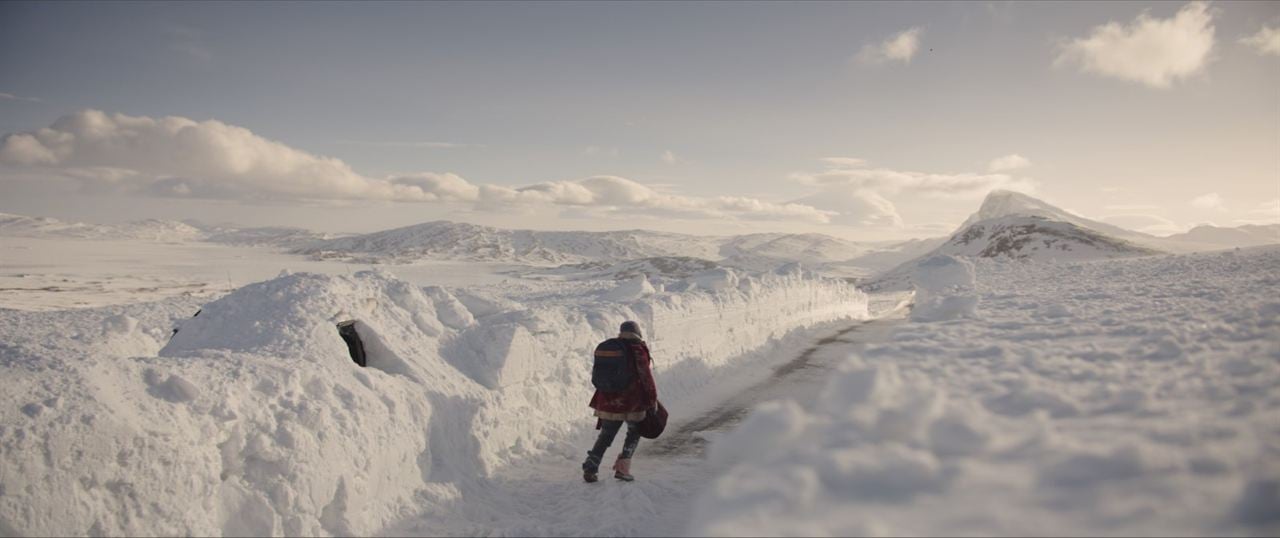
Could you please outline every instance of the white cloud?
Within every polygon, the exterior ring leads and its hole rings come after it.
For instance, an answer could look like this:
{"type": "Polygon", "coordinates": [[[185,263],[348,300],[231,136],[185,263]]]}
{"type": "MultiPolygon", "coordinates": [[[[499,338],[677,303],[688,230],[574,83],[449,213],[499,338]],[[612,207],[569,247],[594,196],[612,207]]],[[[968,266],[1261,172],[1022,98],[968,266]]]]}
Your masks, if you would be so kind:
{"type": "Polygon", "coordinates": [[[401,147],[431,149],[453,149],[477,146],[474,144],[470,144],[451,142],[425,141],[370,141],[348,140],[340,140],[336,143],[347,145],[371,146],[376,147],[401,147]]]}
{"type": "Polygon", "coordinates": [[[1240,43],[1254,48],[1259,54],[1280,56],[1280,28],[1273,28],[1269,26],[1263,26],[1257,33],[1251,36],[1244,37],[1239,40],[1240,43]]]}
{"type": "Polygon", "coordinates": [[[1154,88],[1168,88],[1174,82],[1203,72],[1210,60],[1215,41],[1213,21],[1214,15],[1207,4],[1200,2],[1191,2],[1180,9],[1171,19],[1152,18],[1146,11],[1139,14],[1133,22],[1127,25],[1112,21],[1094,28],[1089,36],[1071,40],[1062,46],[1054,65],[1075,65],[1082,71],[1142,83],[1154,88]]]}
{"type": "Polygon", "coordinates": [[[902,228],[903,221],[894,204],[876,192],[851,186],[837,185],[828,187],[817,193],[794,201],[794,203],[833,212],[837,215],[831,219],[833,223],[862,227],[885,227],[902,228]]]}
{"type": "Polygon", "coordinates": [[[829,165],[826,170],[815,173],[795,173],[790,176],[792,180],[811,186],[846,186],[861,190],[890,194],[906,191],[944,197],[978,198],[995,189],[1004,189],[1028,192],[1035,188],[1032,180],[1001,173],[929,173],[864,167],[865,161],[853,159],[846,163],[836,159],[823,159],[829,165]]]}
{"type": "Polygon", "coordinates": [[[176,24],[168,24],[163,27],[163,31],[169,35],[170,39],[169,45],[171,49],[194,59],[206,62],[213,58],[213,54],[204,43],[204,31],[193,27],[176,24]]]}
{"type": "Polygon", "coordinates": [[[1132,214],[1121,214],[1102,217],[1101,221],[1128,229],[1159,236],[1169,235],[1183,232],[1185,229],[1169,219],[1158,215],[1134,213],[1132,214]]]}
{"type": "Polygon", "coordinates": [[[616,147],[603,147],[592,145],[584,148],[583,155],[588,156],[599,156],[616,157],[620,155],[620,150],[616,147]]]}
{"type": "Polygon", "coordinates": [[[30,97],[24,97],[9,93],[4,93],[0,92],[0,100],[14,100],[19,101],[38,102],[42,102],[42,100],[38,98],[30,97]]]}
{"type": "Polygon", "coordinates": [[[668,149],[663,152],[661,156],[661,160],[665,163],[671,165],[677,164],[679,160],[672,150],[668,149]]]}
{"type": "Polygon", "coordinates": [[[814,194],[793,202],[836,213],[831,222],[860,226],[903,227],[903,221],[889,196],[902,193],[919,194],[931,197],[977,199],[997,188],[1027,192],[1034,190],[1034,180],[1002,173],[929,173],[868,167],[864,159],[828,157],[821,160],[828,166],[821,172],[798,172],[790,175],[791,180],[818,189],[814,194]]]}
{"type": "Polygon", "coordinates": [[[1115,204],[1113,205],[1107,205],[1103,207],[1104,210],[1113,211],[1145,211],[1161,209],[1160,206],[1148,204],[1115,204]]]}
{"type": "Polygon", "coordinates": [[[1235,222],[1239,224],[1280,224],[1280,197],[1261,203],[1256,207],[1248,211],[1245,218],[1237,219],[1235,222]]]}
{"type": "Polygon", "coordinates": [[[833,166],[851,168],[856,168],[868,166],[868,161],[859,158],[839,157],[829,157],[820,159],[823,162],[833,166]]]}
{"type": "Polygon", "coordinates": [[[149,118],[87,110],[60,118],[47,128],[0,137],[0,172],[0,181],[30,180],[34,171],[44,181],[70,181],[91,192],[119,192],[158,196],[242,200],[311,201],[374,200],[457,204],[480,210],[544,206],[581,207],[629,215],[672,215],[688,218],[749,219],[786,219],[820,223],[829,222],[834,213],[799,204],[780,204],[744,197],[694,197],[660,192],[638,182],[615,176],[598,176],[572,181],[546,182],[519,188],[488,184],[476,184],[452,173],[418,173],[376,178],[360,175],[339,159],[314,155],[259,136],[246,129],[214,120],[198,121],[180,117],[149,118]]]}
{"type": "Polygon", "coordinates": [[[920,48],[920,37],[923,32],[921,27],[912,27],[897,34],[878,44],[869,44],[864,46],[857,55],[857,60],[865,64],[881,64],[889,62],[900,62],[904,64],[908,64],[920,48]]]}
{"type": "Polygon", "coordinates": [[[1016,154],[1011,154],[991,160],[988,166],[988,171],[993,172],[999,172],[1018,169],[1027,167],[1031,165],[1031,161],[1023,156],[1016,154]]]}
{"type": "Polygon", "coordinates": [[[1192,206],[1200,209],[1215,210],[1225,210],[1224,201],[1218,193],[1214,192],[1202,195],[1195,198],[1190,201],[1192,206]]]}
{"type": "Polygon", "coordinates": [[[547,182],[512,190],[508,193],[493,193],[494,197],[483,202],[509,204],[542,203],[571,206],[592,206],[619,212],[638,211],[683,217],[746,218],[761,220],[799,220],[818,223],[830,222],[835,213],[799,203],[776,204],[753,198],[725,196],[715,197],[692,197],[658,192],[650,187],[626,178],[614,176],[596,176],[580,180],[547,182]]]}

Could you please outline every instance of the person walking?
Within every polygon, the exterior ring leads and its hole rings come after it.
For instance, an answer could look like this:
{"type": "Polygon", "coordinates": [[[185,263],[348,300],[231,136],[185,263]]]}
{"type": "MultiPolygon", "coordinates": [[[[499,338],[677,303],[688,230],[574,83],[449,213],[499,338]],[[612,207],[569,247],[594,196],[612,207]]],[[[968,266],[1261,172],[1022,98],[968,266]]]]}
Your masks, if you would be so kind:
{"type": "Polygon", "coordinates": [[[624,422],[628,427],[622,448],[612,468],[616,479],[629,482],[635,479],[630,472],[630,464],[640,440],[639,424],[650,410],[657,407],[657,392],[652,373],[650,352],[643,339],[639,323],[627,321],[621,324],[618,337],[607,340],[596,348],[594,360],[593,381],[597,388],[589,403],[597,420],[597,429],[601,431],[582,466],[585,482],[596,482],[598,470],[606,451],[612,443],[624,422]]]}

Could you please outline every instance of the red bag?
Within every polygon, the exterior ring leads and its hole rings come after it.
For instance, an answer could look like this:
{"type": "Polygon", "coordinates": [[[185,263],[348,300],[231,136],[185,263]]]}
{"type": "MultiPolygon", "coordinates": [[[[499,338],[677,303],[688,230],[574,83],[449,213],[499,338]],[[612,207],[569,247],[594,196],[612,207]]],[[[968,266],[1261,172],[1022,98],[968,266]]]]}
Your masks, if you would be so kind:
{"type": "Polygon", "coordinates": [[[658,438],[663,432],[666,426],[668,418],[668,412],[659,400],[655,407],[648,410],[645,417],[638,425],[638,430],[641,437],[652,439],[658,438]]]}

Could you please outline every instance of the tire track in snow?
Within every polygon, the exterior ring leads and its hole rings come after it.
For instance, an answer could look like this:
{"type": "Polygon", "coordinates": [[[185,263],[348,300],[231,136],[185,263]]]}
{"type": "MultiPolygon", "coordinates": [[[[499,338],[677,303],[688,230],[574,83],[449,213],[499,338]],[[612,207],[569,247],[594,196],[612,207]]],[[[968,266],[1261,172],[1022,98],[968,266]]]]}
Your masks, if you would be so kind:
{"type": "Polygon", "coordinates": [[[645,454],[661,457],[680,455],[701,456],[707,442],[706,433],[725,431],[740,422],[756,405],[770,400],[787,398],[794,399],[807,406],[815,395],[814,391],[804,389],[821,388],[827,374],[852,354],[881,337],[902,319],[897,317],[884,317],[854,324],[817,341],[790,361],[775,367],[770,377],[732,395],[710,410],[682,424],[646,448],[645,454]]]}

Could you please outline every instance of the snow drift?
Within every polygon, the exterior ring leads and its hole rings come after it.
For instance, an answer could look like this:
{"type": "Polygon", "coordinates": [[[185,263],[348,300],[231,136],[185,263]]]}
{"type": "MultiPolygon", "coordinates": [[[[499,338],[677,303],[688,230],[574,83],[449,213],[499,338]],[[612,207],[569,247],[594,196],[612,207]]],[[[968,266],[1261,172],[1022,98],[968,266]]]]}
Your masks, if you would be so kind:
{"type": "MultiPolygon", "coordinates": [[[[1280,439],[1280,299],[1280,247],[1206,254],[1149,257],[1062,264],[979,263],[973,293],[983,299],[982,316],[943,323],[902,323],[887,339],[852,356],[830,379],[811,409],[783,400],[758,407],[737,429],[716,439],[709,449],[712,461],[730,468],[700,496],[689,533],[702,535],[913,536],[962,535],[1275,535],[1280,529],[1280,469],[1274,451],[1280,439]]],[[[949,271],[954,281],[963,284],[965,271],[949,271]]]]}
{"type": "Polygon", "coordinates": [[[785,274],[705,276],[683,293],[659,291],[636,279],[623,297],[607,290],[532,299],[520,304],[485,298],[482,292],[417,287],[377,271],[345,276],[294,274],[247,286],[202,307],[197,317],[192,304],[142,321],[89,311],[62,316],[102,316],[101,326],[116,337],[117,352],[103,353],[96,335],[52,349],[38,341],[18,342],[5,351],[0,474],[0,530],[7,534],[318,535],[370,534],[426,503],[452,502],[509,462],[547,449],[589,417],[589,350],[627,318],[641,322],[654,352],[662,397],[670,403],[690,394],[732,359],[791,331],[822,322],[866,316],[866,297],[847,284],[794,271],[785,274]],[[368,356],[367,369],[353,364],[335,323],[353,319],[368,356]],[[155,328],[171,319],[183,319],[171,340],[159,350],[165,334],[155,328]]]}

